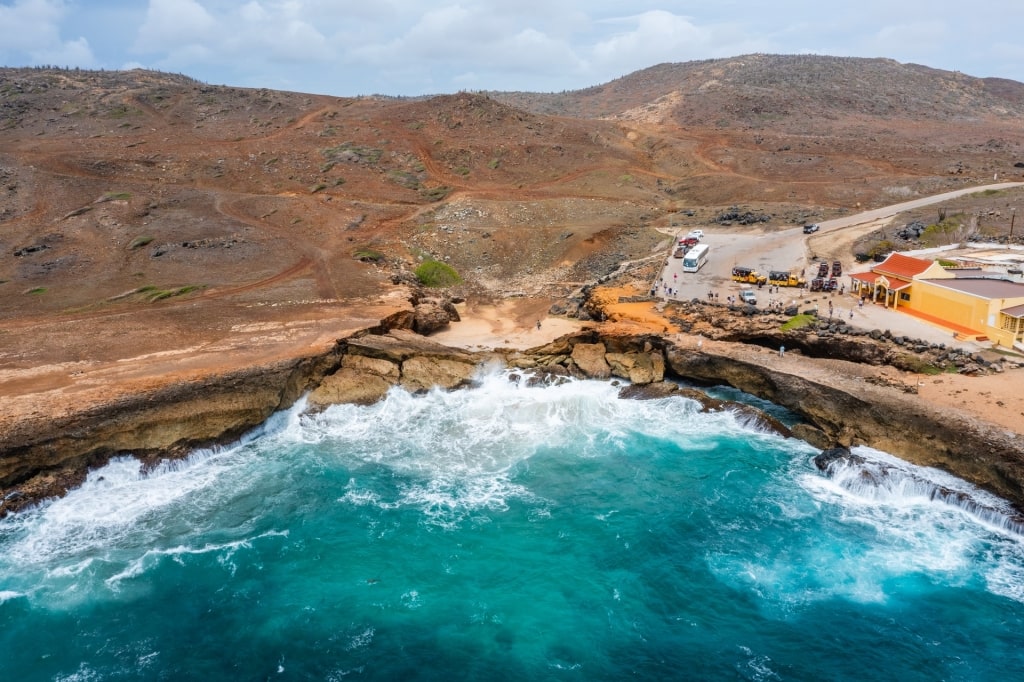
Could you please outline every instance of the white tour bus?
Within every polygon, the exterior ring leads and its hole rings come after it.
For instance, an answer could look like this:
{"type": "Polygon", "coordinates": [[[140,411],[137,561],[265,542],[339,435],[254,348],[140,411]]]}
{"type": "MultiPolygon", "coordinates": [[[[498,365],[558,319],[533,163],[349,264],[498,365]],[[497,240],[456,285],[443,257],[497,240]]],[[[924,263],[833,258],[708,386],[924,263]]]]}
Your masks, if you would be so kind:
{"type": "Polygon", "coordinates": [[[689,251],[683,258],[682,268],[684,272],[696,272],[707,262],[708,258],[709,246],[706,244],[698,244],[689,251]]]}

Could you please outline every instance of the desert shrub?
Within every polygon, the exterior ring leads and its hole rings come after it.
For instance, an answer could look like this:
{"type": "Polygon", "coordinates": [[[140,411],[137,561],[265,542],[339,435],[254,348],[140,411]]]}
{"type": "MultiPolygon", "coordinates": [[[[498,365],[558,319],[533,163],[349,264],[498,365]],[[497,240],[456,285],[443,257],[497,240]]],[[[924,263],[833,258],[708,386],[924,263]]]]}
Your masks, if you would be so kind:
{"type": "Polygon", "coordinates": [[[351,161],[360,162],[368,164],[376,164],[380,159],[383,153],[382,149],[368,147],[347,142],[340,145],[321,150],[321,152],[328,160],[343,161],[351,161]]]}
{"type": "Polygon", "coordinates": [[[867,252],[870,257],[877,260],[880,257],[893,251],[894,250],[894,246],[892,242],[888,240],[881,240],[869,248],[867,252]]]}
{"type": "Polygon", "coordinates": [[[457,285],[462,282],[462,279],[454,268],[442,262],[434,260],[427,260],[417,267],[414,273],[423,285],[429,287],[444,287],[457,285]]]}
{"type": "Polygon", "coordinates": [[[429,201],[440,201],[447,197],[451,190],[451,188],[446,186],[438,186],[440,187],[427,188],[421,189],[421,195],[429,201]]]}
{"type": "Polygon", "coordinates": [[[377,263],[384,260],[384,255],[380,252],[369,247],[363,247],[356,249],[353,253],[353,258],[365,262],[372,262],[377,263]]]}
{"type": "Polygon", "coordinates": [[[154,238],[148,235],[145,235],[134,238],[129,244],[129,249],[133,250],[147,245],[152,242],[154,238]]]}
{"type": "Polygon", "coordinates": [[[921,242],[928,246],[935,246],[947,244],[960,241],[962,237],[962,224],[959,215],[947,217],[938,223],[927,226],[920,236],[921,242]]]}
{"type": "Polygon", "coordinates": [[[129,200],[132,195],[128,192],[110,192],[105,194],[93,203],[101,203],[118,200],[129,200]]]}
{"type": "Polygon", "coordinates": [[[386,173],[386,177],[393,182],[409,189],[419,189],[420,185],[419,180],[414,174],[406,171],[396,170],[391,170],[386,173]]]}
{"type": "Polygon", "coordinates": [[[310,193],[315,194],[325,189],[326,189],[327,185],[323,183],[318,183],[310,188],[310,193]]]}
{"type": "Polygon", "coordinates": [[[139,293],[144,293],[150,302],[154,302],[165,299],[185,295],[201,289],[202,285],[188,285],[171,289],[161,290],[154,287],[143,287],[139,289],[139,293]]]}
{"type": "Polygon", "coordinates": [[[816,322],[816,316],[809,314],[798,314],[782,325],[781,330],[784,331],[788,331],[800,329],[812,325],[816,322]]]}

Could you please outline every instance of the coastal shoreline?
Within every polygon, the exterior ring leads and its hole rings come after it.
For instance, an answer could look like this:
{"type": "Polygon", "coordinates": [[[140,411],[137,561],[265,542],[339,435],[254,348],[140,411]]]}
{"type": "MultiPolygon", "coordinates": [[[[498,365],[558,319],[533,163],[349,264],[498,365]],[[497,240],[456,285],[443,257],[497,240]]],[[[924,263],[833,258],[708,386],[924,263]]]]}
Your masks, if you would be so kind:
{"type": "MultiPolygon", "coordinates": [[[[995,394],[1014,385],[1015,371],[980,378],[949,375],[930,377],[838,360],[813,358],[791,351],[784,356],[758,345],[713,340],[655,324],[615,321],[586,324],[560,318],[539,318],[536,307],[513,302],[497,306],[476,306],[462,312],[464,321],[431,338],[400,331],[402,315],[393,316],[390,323],[351,330],[332,343],[324,342],[270,362],[213,371],[201,377],[154,377],[135,393],[97,394],[95,402],[52,404],[29,402],[34,410],[6,423],[17,425],[0,437],[0,512],[13,511],[76,486],[88,470],[119,454],[132,453],[145,463],[185,454],[192,449],[235,439],[337,372],[352,353],[377,359],[429,358],[425,382],[430,380],[431,362],[487,363],[498,360],[511,367],[558,367],[578,371],[581,363],[574,360],[574,346],[601,346],[621,363],[607,374],[629,380],[631,369],[617,356],[651,357],[667,379],[730,385],[788,408],[805,418],[812,428],[799,434],[817,446],[866,444],[919,464],[941,467],[1024,508],[1024,445],[1016,432],[985,409],[985,399],[999,400],[1006,413],[1024,408],[1009,395],[995,394]],[[371,340],[389,332],[391,348],[377,348],[377,341],[358,349],[360,337],[371,340]]],[[[578,376],[601,376],[582,370],[578,376]]],[[[451,387],[469,383],[457,378],[451,387]]]]}

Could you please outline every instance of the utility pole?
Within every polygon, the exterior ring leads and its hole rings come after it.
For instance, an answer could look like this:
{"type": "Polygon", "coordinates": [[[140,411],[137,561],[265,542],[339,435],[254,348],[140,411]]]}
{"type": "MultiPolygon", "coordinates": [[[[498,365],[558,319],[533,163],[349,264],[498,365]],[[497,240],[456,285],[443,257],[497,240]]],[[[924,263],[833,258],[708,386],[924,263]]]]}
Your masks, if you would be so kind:
{"type": "Polygon", "coordinates": [[[1012,237],[1013,233],[1015,217],[1015,207],[1011,207],[1011,220],[1009,232],[1009,236],[1012,237]]]}

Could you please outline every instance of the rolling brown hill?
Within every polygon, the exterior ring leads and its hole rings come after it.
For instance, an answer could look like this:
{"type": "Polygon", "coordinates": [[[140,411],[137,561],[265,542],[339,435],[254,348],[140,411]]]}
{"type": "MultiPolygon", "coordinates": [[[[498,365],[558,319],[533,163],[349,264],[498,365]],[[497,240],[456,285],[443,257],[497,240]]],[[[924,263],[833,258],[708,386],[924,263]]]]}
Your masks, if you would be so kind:
{"type": "Polygon", "coordinates": [[[431,98],[351,98],[212,86],[175,74],[0,68],[0,323],[6,342],[0,365],[27,367],[46,358],[73,361],[159,352],[169,345],[210,340],[230,329],[303,315],[345,317],[356,305],[375,306],[399,289],[391,282],[425,258],[446,260],[465,276],[465,296],[558,299],[616,270],[622,262],[650,258],[670,225],[705,224],[734,204],[770,216],[769,225],[787,225],[1000,178],[1020,178],[1024,149],[1024,84],[983,79],[884,60],[752,55],[735,59],[660,65],[584,91],[559,94],[462,93],[431,98]],[[45,337],[27,335],[40,324],[52,327],[45,337]]]}
{"type": "Polygon", "coordinates": [[[1004,79],[982,78],[892,60],[805,55],[775,55],[753,54],[733,58],[660,64],[587,89],[556,94],[528,93],[493,93],[495,97],[521,108],[542,113],[588,118],[622,118],[645,109],[652,112],[652,121],[701,126],[710,120],[721,127],[747,126],[806,133],[808,124],[832,134],[838,132],[827,122],[859,116],[884,120],[901,119],[947,123],[981,120],[1019,120],[1024,114],[1024,84],[1004,79]],[[670,106],[652,107],[666,97],[672,97],[670,106]]]}

